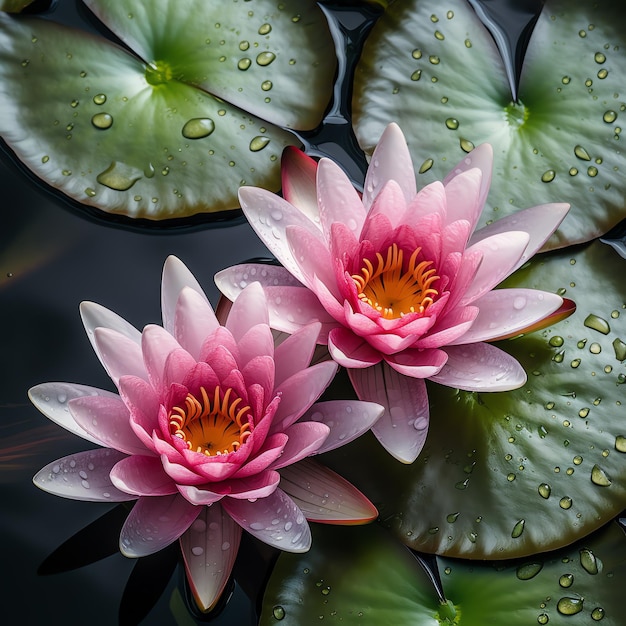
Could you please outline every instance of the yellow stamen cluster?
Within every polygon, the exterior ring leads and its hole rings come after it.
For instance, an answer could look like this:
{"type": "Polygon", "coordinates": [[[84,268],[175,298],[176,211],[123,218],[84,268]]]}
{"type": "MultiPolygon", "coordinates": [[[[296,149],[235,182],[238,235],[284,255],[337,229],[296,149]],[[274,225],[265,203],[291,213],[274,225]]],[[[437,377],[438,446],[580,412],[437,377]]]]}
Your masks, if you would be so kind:
{"type": "Polygon", "coordinates": [[[211,399],[203,386],[200,388],[201,398],[200,400],[190,393],[186,396],[184,408],[176,406],[171,409],[169,417],[169,426],[171,434],[184,440],[190,450],[210,456],[225,454],[236,451],[247,439],[252,434],[248,414],[251,407],[245,406],[241,407],[242,399],[236,396],[231,403],[232,389],[228,388],[220,399],[221,392],[220,387],[216,386],[211,399]]]}
{"type": "Polygon", "coordinates": [[[422,261],[417,264],[417,257],[421,251],[419,247],[412,253],[406,269],[403,265],[403,251],[394,243],[387,250],[386,258],[380,253],[376,252],[376,266],[368,259],[364,259],[360,274],[352,275],[360,299],[374,308],[386,319],[395,319],[414,312],[423,313],[439,293],[432,285],[439,279],[435,269],[429,269],[433,261],[422,261]]]}

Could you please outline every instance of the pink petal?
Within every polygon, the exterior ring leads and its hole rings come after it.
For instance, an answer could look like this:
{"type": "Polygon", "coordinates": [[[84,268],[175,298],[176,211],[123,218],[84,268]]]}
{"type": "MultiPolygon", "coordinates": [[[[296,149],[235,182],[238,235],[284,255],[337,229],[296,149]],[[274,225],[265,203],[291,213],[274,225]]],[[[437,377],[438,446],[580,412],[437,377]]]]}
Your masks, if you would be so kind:
{"type": "Polygon", "coordinates": [[[130,413],[130,425],[136,435],[148,449],[153,449],[152,432],[158,425],[158,418],[160,407],[159,400],[151,385],[141,378],[126,376],[120,379],[119,384],[120,394],[130,413]]]}
{"type": "Polygon", "coordinates": [[[317,364],[296,373],[287,379],[276,388],[276,394],[280,396],[280,402],[273,421],[272,432],[282,431],[303,415],[320,396],[332,380],[337,370],[337,364],[331,361],[325,361],[317,364]]]}
{"type": "Polygon", "coordinates": [[[220,501],[224,497],[224,493],[213,491],[209,489],[205,489],[192,485],[178,485],[178,490],[183,497],[190,503],[199,507],[203,507],[210,506],[220,501]]]}
{"type": "Polygon", "coordinates": [[[287,443],[280,458],[272,464],[271,469],[279,469],[292,464],[318,451],[330,433],[330,428],[326,424],[313,421],[296,422],[285,429],[285,433],[288,437],[287,443]]]}
{"type": "Polygon", "coordinates": [[[266,324],[258,324],[248,330],[238,343],[240,368],[244,366],[251,360],[256,357],[263,356],[274,357],[274,339],[270,327],[266,324]]]}
{"type": "Polygon", "coordinates": [[[309,520],[322,523],[343,524],[363,524],[374,520],[379,515],[376,507],[358,490],[350,483],[330,469],[310,459],[307,459],[281,470],[281,486],[296,503],[309,520]]]}
{"type": "Polygon", "coordinates": [[[258,451],[256,451],[254,457],[250,459],[233,474],[233,479],[245,478],[261,472],[265,470],[273,464],[282,454],[288,439],[287,435],[283,433],[276,433],[267,437],[258,451]]]}
{"type": "Polygon", "coordinates": [[[165,368],[168,357],[174,350],[183,350],[174,337],[161,327],[156,325],[147,325],[143,331],[142,336],[142,346],[143,358],[149,379],[157,394],[160,398],[164,397],[167,391],[167,381],[165,377],[165,368]]]}
{"type": "Polygon", "coordinates": [[[180,537],[191,525],[201,512],[201,508],[188,503],[180,494],[166,496],[148,497],[140,497],[126,520],[120,535],[120,551],[127,557],[136,558],[152,554],[164,548],[180,537]]]}
{"type": "Polygon", "coordinates": [[[260,385],[264,391],[265,398],[272,398],[274,389],[274,359],[268,355],[256,357],[249,361],[242,370],[242,373],[247,387],[256,384],[260,385]]]}
{"type": "Polygon", "coordinates": [[[172,478],[165,473],[161,460],[157,457],[151,457],[139,455],[134,455],[121,460],[112,469],[110,474],[111,480],[116,487],[122,491],[137,496],[154,496],[171,495],[178,491],[172,478]]]}
{"type": "Polygon", "coordinates": [[[275,385],[279,385],[285,380],[297,372],[306,368],[310,363],[316,346],[316,342],[322,325],[318,323],[312,323],[301,328],[293,334],[289,336],[281,343],[276,347],[274,356],[275,370],[275,385]]]}
{"type": "Polygon", "coordinates": [[[562,203],[551,203],[537,206],[519,211],[484,227],[474,233],[469,243],[474,244],[492,235],[513,230],[519,230],[527,232],[530,236],[530,240],[522,256],[513,270],[517,269],[538,251],[557,228],[568,213],[570,205],[562,203]]]}
{"type": "Polygon", "coordinates": [[[408,348],[414,344],[419,337],[411,334],[403,337],[402,337],[389,332],[385,333],[372,334],[366,337],[368,343],[376,350],[386,355],[396,354],[408,348]]]}
{"type": "Polygon", "coordinates": [[[425,217],[433,213],[442,216],[446,216],[446,198],[444,186],[441,182],[435,181],[422,188],[414,198],[410,201],[400,222],[412,228],[425,217]]]}
{"type": "Polygon", "coordinates": [[[101,440],[88,432],[75,421],[68,409],[68,401],[75,398],[97,396],[116,399],[117,395],[107,391],[84,385],[58,382],[50,382],[37,385],[28,390],[28,395],[30,400],[36,408],[52,421],[67,430],[90,442],[102,445],[101,440]]]}
{"type": "MultiPolygon", "coordinates": [[[[368,243],[371,249],[382,254],[384,256],[389,245],[391,244],[394,232],[391,221],[386,215],[378,213],[374,215],[368,215],[361,233],[360,242],[368,243]]],[[[344,248],[343,252],[351,258],[352,263],[358,262],[358,269],[353,266],[352,271],[361,269],[364,250],[362,246],[360,249],[350,248],[344,248]]]]}
{"type": "Polygon", "coordinates": [[[131,427],[130,422],[130,415],[128,409],[119,396],[83,396],[69,401],[68,406],[75,421],[83,428],[94,437],[98,439],[101,445],[118,450],[127,454],[152,454],[138,438],[131,427]]]}
{"type": "MultiPolygon", "coordinates": [[[[441,258],[445,261],[450,254],[457,253],[462,253],[466,248],[471,230],[471,226],[468,220],[457,220],[443,227],[442,236],[441,258]]],[[[441,271],[442,268],[437,269],[441,271]]]]}
{"type": "MultiPolygon", "coordinates": [[[[493,164],[493,150],[490,144],[481,144],[467,155],[463,159],[445,178],[443,182],[446,187],[451,184],[452,180],[464,172],[477,167],[482,173],[480,188],[476,205],[482,207],[485,203],[489,191],[491,180],[493,164]]],[[[476,222],[472,222],[472,230],[474,229],[476,222]]],[[[462,213],[462,207],[458,211],[462,213]]],[[[477,220],[479,215],[474,216],[477,220]]]]}
{"type": "Polygon", "coordinates": [[[187,380],[190,375],[194,372],[197,364],[196,360],[184,349],[180,348],[174,350],[167,356],[164,367],[162,380],[164,389],[168,389],[173,383],[182,383],[187,380]]]}
{"type": "Polygon", "coordinates": [[[371,429],[386,450],[398,460],[404,463],[412,463],[418,456],[424,445],[428,431],[429,417],[429,406],[425,383],[422,379],[404,376],[390,368],[385,362],[377,366],[363,370],[352,370],[348,372],[355,391],[360,399],[378,403],[385,408],[385,412],[371,429]]]}
{"type": "Polygon", "coordinates": [[[390,180],[396,181],[401,188],[407,203],[416,195],[415,175],[411,158],[404,136],[398,125],[393,123],[388,125],[383,132],[371,159],[367,172],[364,185],[363,204],[368,211],[374,199],[386,182],[390,180]]]}
{"type": "Polygon", "coordinates": [[[224,489],[225,493],[229,498],[242,499],[256,499],[268,497],[275,491],[280,481],[280,474],[273,470],[265,470],[257,474],[243,478],[234,478],[219,484],[220,489],[224,489]]]}
{"type": "Polygon", "coordinates": [[[467,253],[480,252],[483,256],[482,262],[472,282],[460,301],[461,306],[471,304],[474,300],[493,288],[511,273],[521,257],[529,241],[529,235],[521,231],[511,231],[490,236],[467,249],[467,253]]]}
{"type": "Polygon", "coordinates": [[[109,476],[112,467],[126,456],[122,453],[105,447],[72,454],[57,460],[45,466],[34,476],[33,481],[36,486],[52,494],[70,499],[97,502],[119,502],[133,500],[137,496],[130,495],[119,490],[113,485],[109,476]]]}
{"type": "Polygon", "coordinates": [[[499,337],[513,335],[520,332],[559,309],[563,302],[562,298],[556,294],[530,289],[497,289],[489,292],[473,302],[474,306],[478,307],[479,313],[470,329],[457,339],[448,343],[458,345],[485,341],[489,341],[499,337]]]}
{"type": "MultiPolygon", "coordinates": [[[[396,180],[391,179],[386,182],[374,200],[368,214],[367,222],[370,222],[374,216],[379,215],[386,217],[391,227],[395,228],[400,220],[406,209],[407,202],[414,197],[406,198],[404,191],[396,180]]],[[[371,238],[363,233],[361,239],[367,239],[371,238]]]]}
{"type": "Polygon", "coordinates": [[[201,611],[208,612],[216,605],[228,581],[238,552],[241,536],[241,528],[230,517],[218,503],[208,507],[203,507],[200,514],[185,533],[179,539],[188,582],[195,601],[201,611]]]}
{"type": "Polygon", "coordinates": [[[223,326],[219,326],[205,341],[200,351],[199,361],[209,363],[217,376],[221,379],[225,377],[233,369],[238,368],[239,358],[239,353],[237,343],[229,330],[223,326]],[[221,358],[227,359],[227,362],[222,363],[221,358]]]}
{"type": "Polygon", "coordinates": [[[298,266],[294,261],[287,244],[285,233],[287,226],[294,225],[300,225],[323,240],[321,231],[317,225],[301,212],[286,201],[275,194],[263,189],[251,187],[242,187],[239,191],[239,198],[242,209],[251,226],[270,251],[292,275],[302,282],[304,281],[298,266]]]}
{"type": "Polygon", "coordinates": [[[467,306],[454,309],[449,313],[437,321],[427,336],[421,338],[416,342],[414,347],[419,349],[438,348],[455,342],[460,337],[464,337],[474,322],[480,310],[475,306],[467,306]]]}
{"type": "Polygon", "coordinates": [[[170,334],[174,335],[176,322],[176,312],[179,297],[184,288],[190,289],[198,295],[208,304],[207,298],[198,282],[183,262],[174,256],[169,256],[165,262],[162,274],[161,301],[161,306],[163,322],[163,326],[170,334]]]}
{"type": "Polygon", "coordinates": [[[435,382],[451,387],[471,391],[495,392],[512,390],[523,386],[527,380],[525,372],[521,366],[512,356],[490,344],[484,343],[476,343],[465,346],[450,346],[445,349],[448,354],[448,361],[439,373],[429,378],[435,382]]]}
{"type": "Polygon", "coordinates": [[[321,422],[327,425],[330,429],[329,435],[315,453],[319,454],[335,449],[352,441],[371,428],[382,415],[385,408],[373,402],[364,402],[353,400],[334,400],[315,403],[300,420],[300,422],[321,422]]]}
{"type": "Polygon", "coordinates": [[[132,375],[147,379],[147,373],[144,364],[140,345],[134,341],[114,330],[100,327],[94,330],[94,343],[97,353],[107,372],[116,385],[122,375],[132,375]]]}
{"type": "Polygon", "coordinates": [[[466,220],[470,226],[470,233],[474,228],[482,211],[485,199],[482,186],[483,172],[477,168],[473,168],[464,171],[450,179],[445,185],[445,189],[447,209],[447,224],[460,220],[466,220]]]}
{"type": "Polygon", "coordinates": [[[222,502],[222,506],[239,525],[251,534],[262,541],[276,548],[290,552],[305,552],[310,548],[311,542],[310,529],[302,512],[294,502],[280,489],[276,489],[270,496],[251,502],[244,500],[225,498],[222,502]]]}
{"type": "Polygon", "coordinates": [[[443,350],[437,349],[431,349],[421,350],[409,348],[399,353],[392,355],[385,355],[385,360],[389,366],[401,374],[409,377],[418,378],[429,378],[438,373],[447,361],[447,355],[443,350]]]}
{"type": "Polygon", "coordinates": [[[180,293],[174,314],[173,333],[180,345],[191,354],[194,359],[198,358],[201,347],[206,339],[219,325],[215,314],[205,296],[186,286],[180,293]]]}
{"type": "Polygon", "coordinates": [[[302,151],[292,146],[287,146],[282,153],[281,164],[282,193],[284,198],[313,221],[320,218],[317,203],[316,178],[317,162],[302,151]]]}
{"type": "Polygon", "coordinates": [[[366,368],[381,361],[382,357],[379,352],[370,346],[363,338],[356,335],[349,330],[342,327],[333,329],[329,334],[328,339],[328,349],[333,359],[342,366],[348,368],[366,368]]]}
{"type": "Polygon", "coordinates": [[[358,193],[343,170],[334,162],[327,158],[322,158],[318,164],[317,175],[317,195],[321,225],[327,241],[330,241],[331,226],[333,222],[342,222],[357,236],[360,232],[366,216],[366,211],[358,193]]]}
{"type": "Polygon", "coordinates": [[[259,324],[269,324],[268,308],[265,294],[261,285],[257,281],[246,287],[238,296],[235,300],[228,316],[225,326],[232,334],[236,342],[240,340],[250,328],[259,324]]]}

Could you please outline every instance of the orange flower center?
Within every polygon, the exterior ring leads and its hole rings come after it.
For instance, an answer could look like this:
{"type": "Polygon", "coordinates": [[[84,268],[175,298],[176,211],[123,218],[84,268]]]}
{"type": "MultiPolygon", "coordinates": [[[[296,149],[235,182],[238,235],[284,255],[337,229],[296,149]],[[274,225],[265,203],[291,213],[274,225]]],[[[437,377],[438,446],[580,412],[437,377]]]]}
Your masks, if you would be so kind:
{"type": "Polygon", "coordinates": [[[247,439],[252,434],[248,414],[250,410],[249,406],[241,406],[242,402],[241,398],[235,397],[231,402],[232,389],[228,388],[221,399],[220,387],[216,386],[211,399],[203,386],[200,388],[201,400],[189,393],[186,398],[184,407],[175,406],[170,410],[169,421],[170,434],[184,440],[190,450],[210,456],[225,454],[236,451],[247,439]]]}
{"type": "Polygon", "coordinates": [[[433,261],[423,261],[416,263],[420,250],[419,246],[412,254],[405,269],[403,262],[403,252],[395,243],[388,247],[386,258],[380,253],[376,253],[376,266],[367,259],[363,259],[363,266],[359,274],[352,275],[360,299],[374,308],[386,319],[395,319],[414,312],[423,313],[439,293],[432,285],[439,279],[435,269],[429,269],[433,261]]]}

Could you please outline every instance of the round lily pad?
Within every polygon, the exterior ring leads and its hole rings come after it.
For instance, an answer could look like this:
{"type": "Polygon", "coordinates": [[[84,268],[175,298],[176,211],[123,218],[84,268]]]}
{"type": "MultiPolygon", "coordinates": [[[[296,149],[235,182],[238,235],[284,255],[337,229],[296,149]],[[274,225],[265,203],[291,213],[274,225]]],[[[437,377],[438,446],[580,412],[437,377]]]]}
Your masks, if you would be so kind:
{"type": "Polygon", "coordinates": [[[439,599],[432,581],[408,550],[403,550],[377,525],[351,528],[317,527],[313,528],[313,544],[309,554],[281,554],[265,591],[260,626],[303,626],[336,621],[348,626],[360,624],[418,624],[422,626],[456,625],[464,626],[549,624],[553,626],[589,625],[599,622],[605,625],[620,626],[623,620],[622,593],[626,568],[626,538],[618,524],[612,523],[587,540],[555,553],[507,563],[478,563],[438,558],[436,562],[445,598],[439,599]]]}
{"type": "Polygon", "coordinates": [[[623,90],[626,71],[626,13],[612,0],[573,3],[566,0],[547,0],[530,40],[523,67],[517,102],[513,102],[503,62],[492,38],[466,0],[398,0],[390,5],[368,37],[356,72],[353,102],[355,132],[364,151],[371,152],[386,125],[393,120],[401,126],[410,146],[420,186],[444,177],[473,147],[488,141],[494,148],[494,178],[482,220],[483,224],[529,206],[551,202],[569,202],[573,209],[548,244],[549,248],[587,241],[602,234],[626,216],[624,174],[626,159],[622,143],[622,123],[626,118],[626,95],[623,90]]]}
{"type": "Polygon", "coordinates": [[[369,496],[379,509],[382,518],[406,544],[417,550],[463,558],[504,559],[555,549],[587,535],[626,508],[626,366],[626,289],[622,276],[625,261],[611,248],[598,242],[581,249],[548,253],[536,257],[503,284],[508,287],[530,287],[565,294],[577,303],[577,310],[570,318],[544,330],[497,344],[518,359],[528,374],[528,384],[517,390],[498,393],[471,393],[428,383],[431,412],[429,431],[423,451],[412,465],[400,465],[369,440],[357,441],[346,451],[328,457],[328,462],[369,496]]]}
{"type": "Polygon", "coordinates": [[[140,3],[126,0],[112,3],[90,1],[89,5],[139,56],[134,55],[107,40],[45,20],[0,16],[0,135],[32,172],[77,201],[116,214],[152,219],[179,218],[199,213],[218,212],[238,207],[237,190],[240,185],[259,185],[277,191],[280,187],[280,156],[285,145],[300,144],[295,136],[275,125],[310,128],[320,121],[331,95],[335,63],[334,47],[323,12],[312,2],[268,2],[190,2],[182,12],[179,2],[140,3]]]}

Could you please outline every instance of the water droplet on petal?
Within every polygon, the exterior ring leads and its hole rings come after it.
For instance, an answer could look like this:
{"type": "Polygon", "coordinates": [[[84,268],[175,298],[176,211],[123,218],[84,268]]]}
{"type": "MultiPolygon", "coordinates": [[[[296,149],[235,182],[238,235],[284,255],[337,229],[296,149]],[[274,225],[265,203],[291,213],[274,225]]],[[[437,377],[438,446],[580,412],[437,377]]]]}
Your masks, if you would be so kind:
{"type": "Polygon", "coordinates": [[[591,160],[591,157],[587,151],[582,146],[578,145],[576,145],[574,149],[574,153],[576,157],[582,160],[589,161],[591,160]]]}

